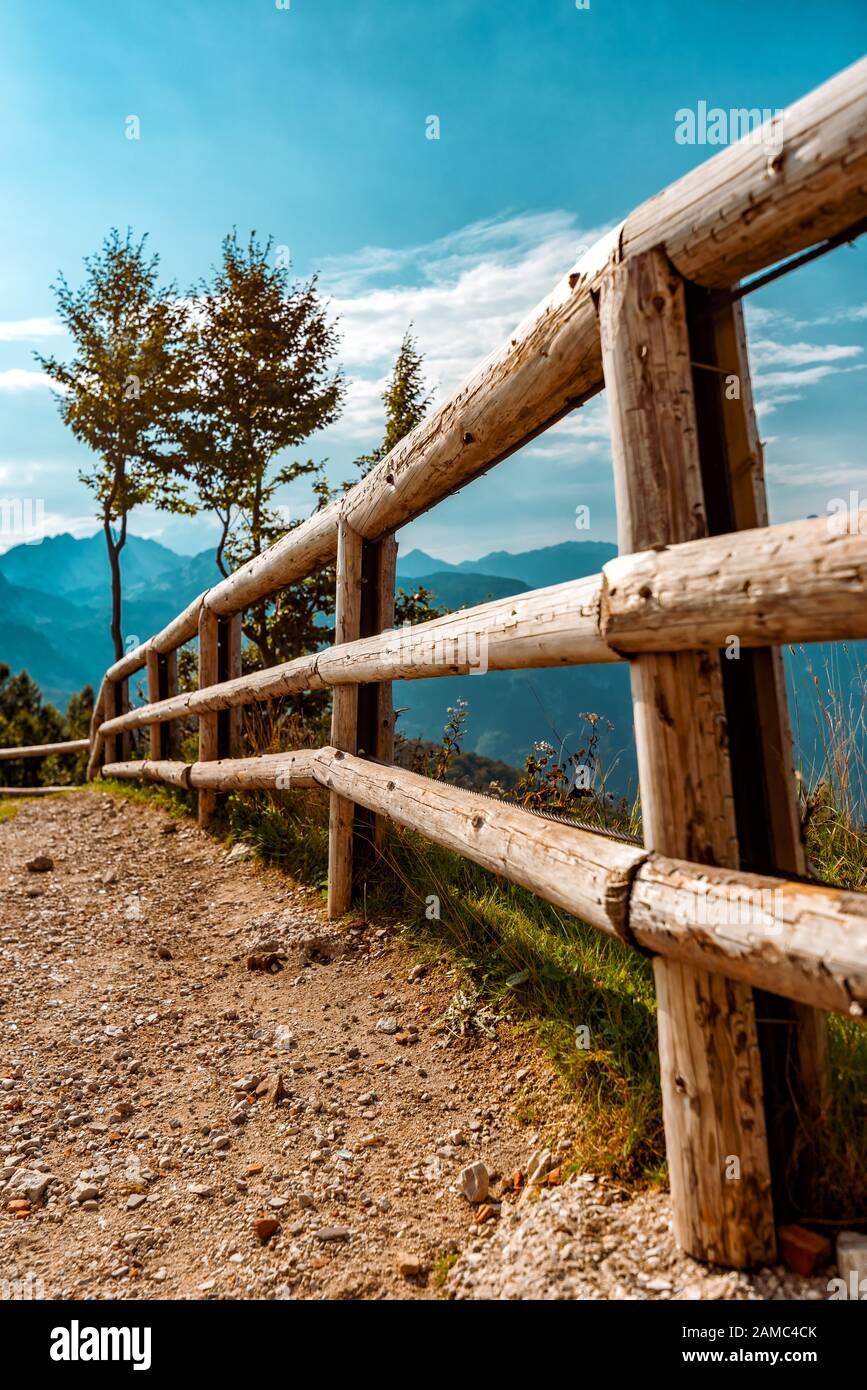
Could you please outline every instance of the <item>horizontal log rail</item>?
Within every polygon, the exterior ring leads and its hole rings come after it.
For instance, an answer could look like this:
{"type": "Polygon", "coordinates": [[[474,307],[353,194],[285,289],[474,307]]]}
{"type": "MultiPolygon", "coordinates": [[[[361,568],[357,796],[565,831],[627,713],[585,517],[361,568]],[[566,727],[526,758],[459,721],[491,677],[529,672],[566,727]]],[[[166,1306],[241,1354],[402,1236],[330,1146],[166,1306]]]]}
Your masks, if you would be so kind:
{"type": "Polygon", "coordinates": [[[21,747],[0,747],[0,759],[11,760],[9,759],[44,757],[56,755],[70,755],[90,751],[90,738],[83,739],[52,744],[21,747]]]}
{"type": "Polygon", "coordinates": [[[0,748],[0,758],[53,758],[53,756],[64,756],[68,753],[85,753],[89,751],[90,745],[90,738],[75,738],[67,744],[34,744],[26,748],[0,748]]]}
{"type": "Polygon", "coordinates": [[[823,885],[686,863],[407,771],[327,748],[198,764],[131,762],[104,766],[103,777],[162,781],[191,788],[282,791],[318,785],[470,859],[503,878],[524,887],[603,932],[652,953],[695,964],[810,1005],[861,1020],[867,1007],[867,897],[823,885]]]}

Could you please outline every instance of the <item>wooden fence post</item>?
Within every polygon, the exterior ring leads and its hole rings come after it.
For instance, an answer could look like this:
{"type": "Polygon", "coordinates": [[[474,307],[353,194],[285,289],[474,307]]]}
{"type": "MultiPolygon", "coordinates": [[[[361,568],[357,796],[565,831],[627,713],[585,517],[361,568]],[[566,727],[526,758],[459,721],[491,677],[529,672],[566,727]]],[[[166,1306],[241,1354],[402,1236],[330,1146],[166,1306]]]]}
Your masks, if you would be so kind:
{"type": "MultiPolygon", "coordinates": [[[[761,1070],[752,989],[738,982],[656,957],[655,962],[664,1122],[676,1237],[688,1254],[738,1268],[774,1260],[776,1249],[761,1070]]],[[[683,282],[659,249],[610,266],[600,294],[601,344],[611,423],[620,553],[690,540],[706,534],[706,524],[683,282]]],[[[737,868],[738,848],[719,655],[713,653],[643,654],[630,662],[645,842],[648,847],[677,858],[737,868]]]]}
{"type": "MultiPolygon", "coordinates": [[[[219,617],[203,604],[199,617],[199,689],[230,680],[241,674],[242,637],[242,613],[219,617]]],[[[240,737],[242,713],[239,708],[206,713],[199,716],[199,761],[208,761],[237,756],[240,751],[240,737]]],[[[212,791],[199,791],[198,796],[198,822],[202,827],[210,824],[217,810],[220,794],[212,791]]]]}
{"type": "MultiPolygon", "coordinates": [[[[218,681],[223,682],[233,680],[242,674],[242,613],[237,613],[218,620],[218,681]]],[[[218,758],[238,757],[241,752],[241,739],[243,712],[239,706],[218,712],[218,758]]]]}
{"type": "MultiPolygon", "coordinates": [[[[738,648],[731,640],[722,666],[741,864],[756,872],[805,875],[807,865],[802,841],[782,651],[778,648],[738,648]]],[[[710,535],[769,525],[762,447],[756,423],[742,301],[731,302],[697,286],[688,286],[687,305],[703,477],[710,535]]],[[[829,1095],[826,1015],[777,995],[757,990],[755,996],[762,1061],[775,1210],[778,1223],[808,1209],[811,1176],[809,1140],[829,1095]]]]}
{"type": "MultiPolygon", "coordinates": [[[[218,653],[219,631],[217,615],[203,603],[199,614],[198,627],[198,681],[200,689],[215,684],[218,679],[219,657],[218,653]]],[[[214,761],[218,756],[218,714],[214,712],[199,714],[199,761],[205,762],[214,761]]],[[[217,806],[217,794],[211,791],[198,791],[198,824],[206,828],[212,821],[217,806]]]]}
{"type": "MultiPolygon", "coordinates": [[[[356,640],[360,636],[363,544],[361,536],[341,518],[338,531],[336,585],[335,644],[356,640]]],[[[329,918],[339,917],[349,910],[352,896],[352,866],[354,803],[332,792],[330,796],[329,825],[328,911],[329,918]]],[[[355,754],[357,747],[358,685],[342,684],[333,688],[331,740],[334,748],[355,754]]]]}
{"type": "MultiPolygon", "coordinates": [[[[146,662],[148,694],[149,704],[170,698],[178,693],[177,653],[174,649],[164,655],[149,647],[146,662]]],[[[150,725],[150,758],[157,760],[170,758],[174,741],[172,721],[164,721],[150,725]]]]}
{"type": "MultiPolygon", "coordinates": [[[[105,721],[127,713],[130,707],[128,678],[120,681],[111,680],[106,682],[105,695],[105,721]]],[[[103,762],[125,761],[129,755],[130,736],[128,732],[124,731],[114,735],[107,736],[104,743],[103,762]]]]}
{"type": "MultiPolygon", "coordinates": [[[[393,535],[376,542],[364,541],[362,553],[362,584],[360,626],[360,637],[374,636],[394,626],[397,543],[393,535]]],[[[390,763],[394,760],[395,724],[391,681],[378,682],[359,686],[357,751],[390,763]]],[[[353,862],[355,879],[381,848],[387,822],[382,816],[374,816],[362,807],[356,807],[353,862]]]]}

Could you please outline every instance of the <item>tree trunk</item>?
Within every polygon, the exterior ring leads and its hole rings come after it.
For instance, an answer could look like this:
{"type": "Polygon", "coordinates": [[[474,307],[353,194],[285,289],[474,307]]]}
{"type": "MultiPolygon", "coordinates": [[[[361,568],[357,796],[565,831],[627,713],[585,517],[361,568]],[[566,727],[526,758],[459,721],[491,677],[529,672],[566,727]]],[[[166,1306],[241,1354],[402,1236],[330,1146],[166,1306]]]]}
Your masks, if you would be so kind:
{"type": "Polygon", "coordinates": [[[122,627],[122,596],[120,558],[121,545],[117,545],[113,539],[110,517],[106,516],[104,520],[104,532],[106,539],[111,575],[112,610],[111,631],[115,659],[120,660],[124,654],[122,627]]]}

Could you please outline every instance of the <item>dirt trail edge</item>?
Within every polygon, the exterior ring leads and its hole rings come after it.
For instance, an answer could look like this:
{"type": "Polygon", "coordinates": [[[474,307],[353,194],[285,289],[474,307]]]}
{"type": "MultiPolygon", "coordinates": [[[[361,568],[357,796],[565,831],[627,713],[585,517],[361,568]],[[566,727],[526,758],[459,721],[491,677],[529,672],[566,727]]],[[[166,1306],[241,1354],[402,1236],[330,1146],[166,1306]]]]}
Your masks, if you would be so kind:
{"type": "Polygon", "coordinates": [[[0,829],[0,1281],[17,1281],[45,1298],[732,1298],[825,1297],[828,1274],[810,1282],[774,1269],[748,1277],[704,1268],[675,1251],[666,1195],[632,1198],[589,1174],[524,1195],[511,1189],[514,1170],[546,1172],[557,1160],[559,1114],[547,1062],[524,1038],[474,1039],[443,1048],[435,1028],[460,982],[444,967],[427,974],[377,925],[333,928],[316,898],[276,871],[263,869],[184,822],[140,803],[89,790],[25,803],[0,829]],[[516,1099],[530,1091],[551,1121],[542,1134],[529,1132],[514,1113],[516,1099]],[[478,1160],[490,1171],[490,1189],[473,1204],[460,1189],[459,1174],[478,1160]]]}

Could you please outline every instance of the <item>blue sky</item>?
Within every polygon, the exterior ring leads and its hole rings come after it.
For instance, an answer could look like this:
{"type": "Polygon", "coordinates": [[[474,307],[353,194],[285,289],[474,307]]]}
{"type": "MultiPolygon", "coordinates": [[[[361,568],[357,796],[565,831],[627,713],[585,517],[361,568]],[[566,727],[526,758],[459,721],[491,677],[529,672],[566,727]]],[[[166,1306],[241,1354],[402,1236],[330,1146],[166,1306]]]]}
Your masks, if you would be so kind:
{"type": "MultiPolygon", "coordinates": [[[[867,49],[867,9],[857,0],[782,10],[779,4],[592,1],[587,11],[566,0],[297,0],[285,11],[270,0],[77,0],[76,5],[4,0],[0,16],[0,496],[44,499],[48,530],[93,531],[91,498],[76,478],[83,451],[63,429],[31,351],[63,351],[49,286],[60,267],[75,284],[82,262],[113,225],[149,233],[166,277],[185,288],[210,268],[228,228],[255,229],[288,246],[298,275],[317,271],[344,333],[340,354],[351,386],[344,417],[305,451],[330,459],[334,479],[349,475],[352,458],[378,441],[382,420],[379,392],[405,327],[412,319],[439,399],[446,397],[569,267],[578,248],[713,151],[675,142],[675,111],[683,106],[784,107],[867,49]],[[429,115],[440,118],[440,140],[424,138],[429,115]],[[142,122],[139,141],[124,136],[130,114],[142,122]]],[[[867,485],[863,407],[867,345],[867,246],[861,243],[788,278],[748,300],[752,356],[775,520],[825,511],[830,499],[867,485]]],[[[400,540],[453,560],[572,539],[614,539],[605,398],[599,399],[454,499],[407,528],[400,540]],[[590,505],[591,530],[575,533],[576,506],[590,505]]],[[[211,544],[208,520],[184,521],[143,510],[130,528],[188,552],[211,544]]],[[[311,500],[300,487],[284,498],[291,516],[304,515],[311,500]]]]}

